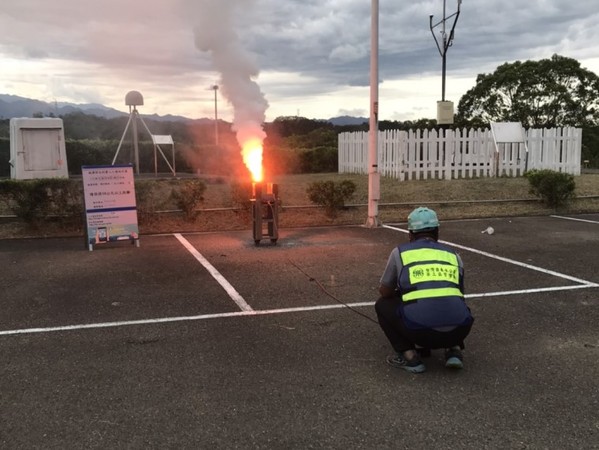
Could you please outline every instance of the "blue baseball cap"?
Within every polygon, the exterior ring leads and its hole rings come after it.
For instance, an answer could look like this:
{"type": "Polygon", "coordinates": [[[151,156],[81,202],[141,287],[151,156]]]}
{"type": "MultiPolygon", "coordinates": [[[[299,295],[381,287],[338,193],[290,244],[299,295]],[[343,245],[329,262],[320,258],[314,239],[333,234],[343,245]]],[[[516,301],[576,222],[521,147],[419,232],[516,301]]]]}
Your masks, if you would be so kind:
{"type": "Polygon", "coordinates": [[[426,207],[418,207],[409,214],[408,219],[408,230],[414,232],[427,230],[437,228],[439,227],[439,223],[437,215],[433,210],[426,207]]]}

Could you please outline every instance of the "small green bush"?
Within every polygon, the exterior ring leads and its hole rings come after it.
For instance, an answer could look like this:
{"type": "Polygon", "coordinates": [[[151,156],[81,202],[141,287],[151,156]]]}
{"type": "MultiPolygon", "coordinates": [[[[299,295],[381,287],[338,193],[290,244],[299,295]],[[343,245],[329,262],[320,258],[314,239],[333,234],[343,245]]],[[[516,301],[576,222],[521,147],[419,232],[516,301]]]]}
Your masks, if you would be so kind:
{"type": "Polygon", "coordinates": [[[155,212],[163,207],[166,203],[164,197],[161,187],[157,180],[135,180],[135,188],[136,204],[138,219],[140,224],[151,224],[155,219],[155,212]]]}
{"type": "Polygon", "coordinates": [[[77,221],[82,217],[84,209],[83,200],[83,188],[79,181],[62,178],[45,178],[33,180],[6,180],[0,182],[0,197],[4,198],[7,208],[13,211],[15,215],[31,225],[37,225],[40,221],[49,219],[71,223],[75,217],[77,221]]]}
{"type": "Polygon", "coordinates": [[[530,193],[541,198],[546,205],[552,208],[558,208],[567,205],[570,200],[574,197],[575,187],[575,181],[573,175],[545,169],[543,170],[533,170],[526,172],[525,176],[528,180],[530,185],[530,193]]]}
{"type": "Polygon", "coordinates": [[[327,215],[331,218],[335,218],[339,210],[343,209],[347,200],[351,199],[357,187],[353,181],[349,180],[343,180],[337,183],[333,181],[314,182],[309,185],[306,191],[311,202],[324,207],[327,215]]]}
{"type": "Polygon", "coordinates": [[[172,190],[172,195],[178,207],[184,212],[186,219],[192,221],[196,218],[198,213],[197,209],[204,200],[203,195],[206,189],[206,185],[202,180],[196,179],[192,179],[190,180],[186,180],[181,183],[178,188],[172,190]]]}

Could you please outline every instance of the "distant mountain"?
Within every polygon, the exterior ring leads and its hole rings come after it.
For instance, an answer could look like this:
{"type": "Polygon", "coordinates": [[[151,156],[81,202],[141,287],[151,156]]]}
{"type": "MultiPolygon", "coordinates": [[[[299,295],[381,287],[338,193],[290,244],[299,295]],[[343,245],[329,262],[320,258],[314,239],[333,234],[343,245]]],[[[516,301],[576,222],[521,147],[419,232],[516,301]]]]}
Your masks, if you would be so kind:
{"type": "Polygon", "coordinates": [[[330,123],[337,126],[356,125],[360,125],[370,122],[368,118],[361,117],[343,116],[331,118],[327,121],[330,123]]]}
{"type": "Polygon", "coordinates": [[[50,103],[37,100],[12,95],[0,94],[0,117],[4,118],[25,117],[30,117],[41,114],[45,116],[51,115],[58,116],[64,115],[76,112],[81,112],[107,118],[113,118],[127,115],[127,113],[110,108],[97,104],[76,104],[61,102],[56,102],[50,103]]]}
{"type": "MultiPolygon", "coordinates": [[[[80,112],[85,114],[92,115],[109,119],[119,117],[128,116],[128,113],[94,103],[84,104],[76,104],[64,102],[56,102],[50,103],[37,100],[12,95],[0,94],[0,117],[5,119],[9,118],[28,117],[41,114],[45,116],[53,115],[58,116],[80,112]]],[[[168,115],[164,116],[160,116],[156,114],[148,115],[141,114],[142,117],[162,121],[187,121],[192,119],[181,116],[168,115]]]]}
{"type": "MultiPolygon", "coordinates": [[[[31,117],[38,115],[48,116],[53,115],[57,117],[79,112],[82,113],[110,119],[118,117],[128,116],[129,113],[117,110],[97,103],[81,104],[76,104],[64,102],[54,102],[50,103],[18,96],[5,94],[0,94],[0,119],[16,118],[23,117],[31,117]]],[[[362,117],[340,116],[321,121],[330,123],[337,126],[360,125],[364,123],[368,123],[369,119],[362,117]]],[[[173,115],[168,115],[162,116],[155,114],[150,115],[142,114],[141,117],[158,121],[182,121],[209,122],[213,120],[206,118],[195,120],[183,116],[173,115]]]]}

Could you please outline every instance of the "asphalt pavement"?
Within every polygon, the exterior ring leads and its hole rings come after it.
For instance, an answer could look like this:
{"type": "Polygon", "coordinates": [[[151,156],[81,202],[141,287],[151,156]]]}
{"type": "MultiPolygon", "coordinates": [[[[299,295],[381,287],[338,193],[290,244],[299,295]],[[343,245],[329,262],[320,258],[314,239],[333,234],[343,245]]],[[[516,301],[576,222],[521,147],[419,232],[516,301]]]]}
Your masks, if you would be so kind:
{"type": "Polygon", "coordinates": [[[384,359],[392,351],[376,321],[373,305],[377,297],[378,282],[392,247],[406,240],[405,224],[389,224],[372,230],[360,226],[282,229],[277,244],[255,245],[250,231],[141,236],[139,248],[124,242],[101,245],[88,252],[82,238],[0,240],[0,447],[4,449],[403,449],[599,449],[599,213],[566,217],[505,218],[441,222],[441,239],[456,247],[465,263],[468,300],[476,321],[466,343],[464,371],[446,370],[440,350],[425,360],[427,371],[417,376],[388,366],[384,359]],[[482,232],[491,226],[495,233],[482,232]]]}

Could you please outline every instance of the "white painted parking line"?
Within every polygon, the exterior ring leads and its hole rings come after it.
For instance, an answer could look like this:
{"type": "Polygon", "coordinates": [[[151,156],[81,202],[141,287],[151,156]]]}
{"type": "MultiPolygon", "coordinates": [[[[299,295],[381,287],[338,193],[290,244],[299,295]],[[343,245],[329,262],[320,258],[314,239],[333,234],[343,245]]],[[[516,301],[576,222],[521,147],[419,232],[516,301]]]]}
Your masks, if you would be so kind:
{"type": "Polygon", "coordinates": [[[599,287],[599,284],[589,283],[585,284],[566,286],[549,287],[541,288],[537,288],[517,290],[507,291],[501,291],[485,293],[473,294],[466,294],[465,297],[469,299],[474,298],[479,298],[514,295],[527,294],[562,291],[581,289],[599,287]]]}
{"type": "MultiPolygon", "coordinates": [[[[439,242],[474,253],[476,253],[490,258],[505,262],[539,272],[565,279],[591,287],[597,287],[599,284],[550,270],[518,261],[469,247],[443,240],[439,240],[439,242]]],[[[405,233],[409,233],[408,230],[403,229],[387,225],[383,225],[382,227],[405,233]]]]}
{"type": "MultiPolygon", "coordinates": [[[[49,327],[29,328],[0,331],[0,336],[4,336],[71,331],[144,325],[158,324],[226,318],[280,314],[326,310],[341,309],[347,307],[353,308],[374,306],[375,301],[365,302],[297,307],[263,310],[253,310],[232,286],[182,235],[178,233],[174,235],[189,252],[197,259],[220,284],[241,309],[241,311],[209,314],[123,321],[106,322],[49,327]]],[[[575,285],[492,292],[467,294],[464,296],[468,299],[553,292],[599,287],[598,283],[591,282],[514,260],[446,241],[439,241],[446,244],[498,260],[580,283],[575,285]]],[[[382,227],[405,233],[409,233],[407,230],[387,225],[382,227]]]]}
{"type": "Polygon", "coordinates": [[[221,275],[215,267],[211,265],[209,261],[179,233],[173,235],[179,240],[179,241],[206,269],[225,290],[234,302],[239,306],[242,311],[251,312],[254,310],[228,281],[221,275]]]}
{"type": "MultiPolygon", "coordinates": [[[[374,307],[375,301],[363,302],[341,304],[334,304],[261,310],[242,311],[222,313],[218,313],[190,316],[168,317],[162,318],[107,322],[50,327],[30,328],[0,331],[0,336],[4,336],[84,330],[91,329],[111,328],[131,326],[160,324],[190,321],[195,321],[225,318],[253,316],[293,313],[326,310],[341,309],[347,307],[353,308],[366,307],[374,307]]],[[[544,288],[484,293],[465,294],[467,299],[537,293],[562,291],[569,290],[599,287],[596,283],[583,285],[544,288]]]]}
{"type": "Polygon", "coordinates": [[[599,224],[599,221],[586,219],[575,218],[563,216],[554,215],[550,215],[550,217],[555,218],[567,220],[583,222],[588,223],[599,224]]]}
{"type": "MultiPolygon", "coordinates": [[[[52,327],[19,329],[0,331],[0,336],[41,333],[46,333],[62,331],[72,331],[88,329],[108,328],[129,326],[167,323],[187,321],[194,321],[220,318],[252,316],[289,313],[319,310],[338,309],[347,307],[342,304],[331,304],[329,305],[322,305],[303,307],[284,308],[278,309],[245,311],[188,316],[122,321],[84,324],[52,327]]],[[[347,304],[353,307],[370,306],[374,305],[374,302],[361,302],[362,303],[347,304]]]]}

